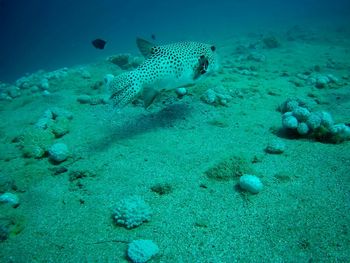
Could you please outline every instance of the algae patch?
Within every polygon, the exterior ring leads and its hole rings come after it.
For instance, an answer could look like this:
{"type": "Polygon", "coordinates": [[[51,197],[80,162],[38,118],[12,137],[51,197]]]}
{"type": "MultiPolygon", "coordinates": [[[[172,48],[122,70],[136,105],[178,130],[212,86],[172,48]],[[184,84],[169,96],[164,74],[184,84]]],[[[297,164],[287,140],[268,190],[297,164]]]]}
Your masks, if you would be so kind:
{"type": "Polygon", "coordinates": [[[19,142],[18,146],[22,151],[24,157],[31,158],[39,158],[43,157],[52,143],[54,139],[54,136],[50,131],[37,128],[26,128],[20,136],[15,138],[12,142],[19,142]]]}
{"type": "Polygon", "coordinates": [[[254,173],[253,168],[252,168],[250,163],[245,157],[241,156],[232,156],[227,158],[226,158],[215,164],[206,171],[205,170],[205,174],[209,179],[213,179],[219,181],[227,181],[241,176],[244,174],[250,174],[254,173]]]}

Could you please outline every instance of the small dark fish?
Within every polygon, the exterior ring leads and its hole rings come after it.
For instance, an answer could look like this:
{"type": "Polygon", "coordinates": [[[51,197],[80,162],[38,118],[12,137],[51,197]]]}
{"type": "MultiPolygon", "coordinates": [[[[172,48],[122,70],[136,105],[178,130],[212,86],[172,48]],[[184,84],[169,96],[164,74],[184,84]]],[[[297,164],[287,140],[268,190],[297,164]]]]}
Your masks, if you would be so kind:
{"type": "Polygon", "coordinates": [[[96,39],[92,41],[92,44],[95,48],[100,49],[104,49],[106,42],[105,40],[101,39],[96,39]]]}
{"type": "Polygon", "coordinates": [[[151,37],[152,40],[156,40],[156,38],[155,34],[152,34],[151,37]]]}

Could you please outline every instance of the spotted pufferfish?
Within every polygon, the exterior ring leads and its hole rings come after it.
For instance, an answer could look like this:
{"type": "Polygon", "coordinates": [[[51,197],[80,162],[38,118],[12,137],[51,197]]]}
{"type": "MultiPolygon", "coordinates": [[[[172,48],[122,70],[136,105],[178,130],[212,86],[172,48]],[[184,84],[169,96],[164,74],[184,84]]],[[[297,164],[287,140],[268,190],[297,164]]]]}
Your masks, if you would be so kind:
{"type": "Polygon", "coordinates": [[[138,38],[136,42],[140,51],[146,60],[134,70],[114,77],[107,79],[107,86],[111,94],[110,98],[116,107],[121,108],[128,104],[142,94],[144,101],[144,106],[148,107],[161,89],[165,89],[182,87],[186,85],[193,84],[219,69],[218,57],[215,46],[207,44],[195,42],[182,42],[159,46],[156,46],[145,40],[138,38]]]}

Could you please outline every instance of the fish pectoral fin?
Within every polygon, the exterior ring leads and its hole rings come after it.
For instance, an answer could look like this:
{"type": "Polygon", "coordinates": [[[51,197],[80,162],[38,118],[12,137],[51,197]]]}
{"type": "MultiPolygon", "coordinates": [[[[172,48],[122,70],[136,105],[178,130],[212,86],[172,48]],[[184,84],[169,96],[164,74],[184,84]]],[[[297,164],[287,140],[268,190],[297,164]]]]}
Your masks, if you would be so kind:
{"type": "Polygon", "coordinates": [[[146,109],[152,104],[155,99],[159,94],[160,92],[157,90],[153,88],[149,87],[145,87],[143,90],[142,95],[143,102],[144,104],[144,108],[146,109]]]}
{"type": "Polygon", "coordinates": [[[153,53],[153,49],[155,46],[154,44],[148,41],[141,38],[137,38],[136,40],[137,46],[142,55],[146,58],[150,57],[153,53]]]}

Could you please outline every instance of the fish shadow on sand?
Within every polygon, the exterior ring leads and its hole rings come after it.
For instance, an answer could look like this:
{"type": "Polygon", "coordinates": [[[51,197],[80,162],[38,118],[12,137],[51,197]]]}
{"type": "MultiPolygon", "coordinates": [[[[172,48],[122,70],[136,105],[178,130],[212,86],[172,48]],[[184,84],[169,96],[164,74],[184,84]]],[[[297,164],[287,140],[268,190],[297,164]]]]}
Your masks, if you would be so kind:
{"type": "Polygon", "coordinates": [[[136,118],[129,118],[121,123],[114,125],[107,125],[104,134],[104,136],[90,145],[90,149],[93,151],[103,151],[119,143],[123,140],[129,139],[140,134],[142,134],[162,128],[169,128],[174,127],[175,123],[181,120],[184,120],[189,113],[191,108],[188,104],[181,103],[168,105],[157,112],[152,112],[140,115],[136,118]]]}

